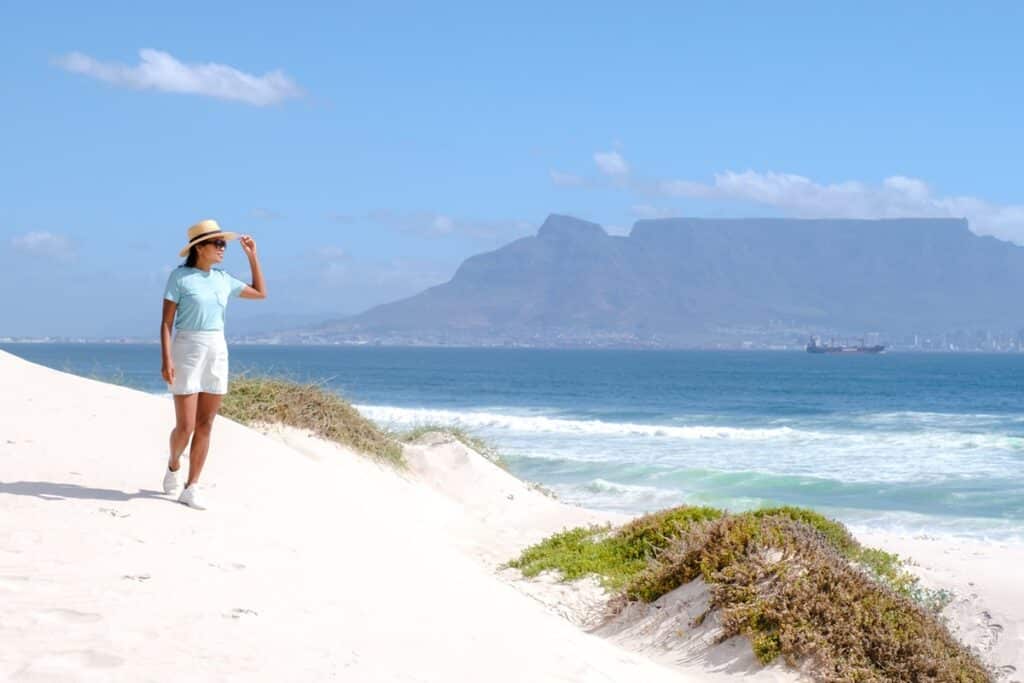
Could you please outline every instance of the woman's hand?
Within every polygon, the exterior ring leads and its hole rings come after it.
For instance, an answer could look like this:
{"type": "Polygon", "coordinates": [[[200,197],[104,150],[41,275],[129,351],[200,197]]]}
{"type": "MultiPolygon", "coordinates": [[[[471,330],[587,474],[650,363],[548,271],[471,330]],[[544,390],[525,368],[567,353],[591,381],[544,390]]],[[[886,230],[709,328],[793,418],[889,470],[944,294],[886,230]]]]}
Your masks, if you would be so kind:
{"type": "Polygon", "coordinates": [[[173,384],[175,375],[175,369],[173,363],[169,364],[164,364],[162,367],[161,373],[165,382],[169,384],[173,384]]]}
{"type": "Polygon", "coordinates": [[[242,235],[239,240],[244,252],[251,258],[256,258],[256,245],[254,239],[249,235],[242,235]]]}

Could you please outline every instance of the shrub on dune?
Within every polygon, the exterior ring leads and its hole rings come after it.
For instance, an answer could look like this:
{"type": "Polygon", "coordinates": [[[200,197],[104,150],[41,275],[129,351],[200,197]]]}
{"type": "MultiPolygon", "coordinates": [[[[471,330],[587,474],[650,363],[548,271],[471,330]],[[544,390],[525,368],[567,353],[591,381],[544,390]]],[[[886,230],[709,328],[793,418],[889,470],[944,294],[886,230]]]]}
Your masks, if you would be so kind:
{"type": "Polygon", "coordinates": [[[506,565],[520,569],[525,576],[535,576],[544,570],[558,570],[565,580],[574,580],[590,574],[598,575],[607,588],[619,590],[647,567],[647,563],[696,523],[720,517],[723,513],[712,508],[692,507],[678,507],[644,516],[632,521],[616,531],[612,531],[610,526],[594,526],[561,532],[524,551],[519,557],[506,565]]]}
{"type": "Polygon", "coordinates": [[[606,584],[620,589],[612,604],[617,610],[634,601],[651,602],[692,580],[702,577],[711,591],[710,610],[721,610],[722,639],[737,635],[749,636],[758,659],[767,664],[780,656],[822,681],[990,681],[983,664],[951,636],[920,599],[923,592],[895,555],[861,546],[842,525],[810,510],[787,507],[730,515],[712,509],[680,507],[639,518],[620,529],[579,529],[561,533],[525,551],[512,565],[536,573],[538,567],[561,570],[567,580],[591,572],[604,576],[606,584]]]}
{"type": "Polygon", "coordinates": [[[232,379],[229,390],[223,401],[220,414],[245,424],[264,423],[278,423],[312,431],[320,436],[385,461],[399,465],[403,463],[401,446],[373,423],[364,417],[338,395],[315,384],[303,384],[283,379],[240,376],[232,379]]]}

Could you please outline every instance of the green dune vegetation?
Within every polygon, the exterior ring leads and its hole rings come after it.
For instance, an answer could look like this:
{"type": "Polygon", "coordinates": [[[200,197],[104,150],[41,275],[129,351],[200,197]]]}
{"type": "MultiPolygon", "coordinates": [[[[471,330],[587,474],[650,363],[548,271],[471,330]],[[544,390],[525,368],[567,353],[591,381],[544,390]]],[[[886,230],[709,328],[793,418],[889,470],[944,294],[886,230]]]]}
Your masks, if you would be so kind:
{"type": "Polygon", "coordinates": [[[285,378],[240,375],[233,378],[220,410],[221,415],[248,425],[279,423],[311,431],[322,437],[376,458],[403,467],[402,443],[411,443],[428,433],[443,433],[467,446],[507,471],[507,465],[492,445],[461,428],[438,424],[424,424],[407,431],[391,432],[382,429],[359,413],[352,405],[336,393],[316,383],[304,383],[285,378]]]}
{"type": "Polygon", "coordinates": [[[404,466],[401,445],[387,433],[362,415],[341,397],[317,384],[296,382],[278,378],[239,376],[232,379],[220,411],[221,415],[245,424],[268,424],[279,423],[311,431],[322,437],[397,466],[404,466]]]}
{"type": "Polygon", "coordinates": [[[610,605],[615,613],[631,602],[652,602],[684,584],[701,577],[712,592],[709,610],[721,610],[722,638],[747,635],[759,660],[767,664],[780,657],[819,680],[832,682],[931,681],[975,682],[992,680],[982,663],[950,635],[936,616],[951,596],[922,588],[895,555],[860,545],[843,525],[805,508],[781,507],[729,515],[713,508],[684,506],[646,515],[615,529],[607,527],[576,528],[551,536],[507,564],[532,577],[545,570],[558,570],[566,582],[596,574],[613,594],[610,605]]]}

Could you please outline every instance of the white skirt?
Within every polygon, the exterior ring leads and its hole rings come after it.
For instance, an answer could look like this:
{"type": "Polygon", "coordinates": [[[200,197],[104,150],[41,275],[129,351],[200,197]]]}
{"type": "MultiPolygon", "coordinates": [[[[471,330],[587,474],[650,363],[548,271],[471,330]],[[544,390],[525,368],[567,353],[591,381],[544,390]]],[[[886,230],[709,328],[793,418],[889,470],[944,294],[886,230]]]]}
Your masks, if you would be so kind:
{"type": "Polygon", "coordinates": [[[205,331],[177,330],[172,345],[171,354],[175,370],[174,382],[170,386],[171,392],[176,395],[187,395],[201,392],[213,394],[226,394],[228,390],[228,351],[223,331],[205,331]]]}

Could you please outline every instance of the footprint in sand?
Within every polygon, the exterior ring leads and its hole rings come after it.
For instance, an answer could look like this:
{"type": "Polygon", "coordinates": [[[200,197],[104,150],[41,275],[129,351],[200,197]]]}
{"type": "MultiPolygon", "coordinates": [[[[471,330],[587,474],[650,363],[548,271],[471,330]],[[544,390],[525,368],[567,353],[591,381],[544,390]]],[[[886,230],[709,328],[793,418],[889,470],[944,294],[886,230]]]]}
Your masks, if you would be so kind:
{"type": "Polygon", "coordinates": [[[118,518],[125,518],[130,516],[130,513],[123,513],[116,509],[103,507],[98,509],[101,513],[105,513],[113,517],[118,518]]]}
{"type": "Polygon", "coordinates": [[[136,575],[123,575],[121,579],[142,582],[147,581],[152,577],[148,574],[138,574],[136,575]]]}
{"type": "Polygon", "coordinates": [[[991,614],[988,610],[983,610],[978,616],[978,624],[987,631],[981,639],[977,646],[984,652],[991,651],[995,646],[999,640],[1005,628],[1000,624],[995,622],[991,614]]]}
{"type": "Polygon", "coordinates": [[[225,615],[233,619],[240,619],[244,617],[255,616],[259,616],[257,611],[245,608],[234,608],[229,614],[225,615]]]}
{"type": "MultiPolygon", "coordinates": [[[[994,671],[997,680],[1008,678],[1018,671],[1015,666],[1011,665],[997,666],[994,671]]],[[[1009,680],[1008,683],[1019,683],[1018,679],[1009,680]]]]}

